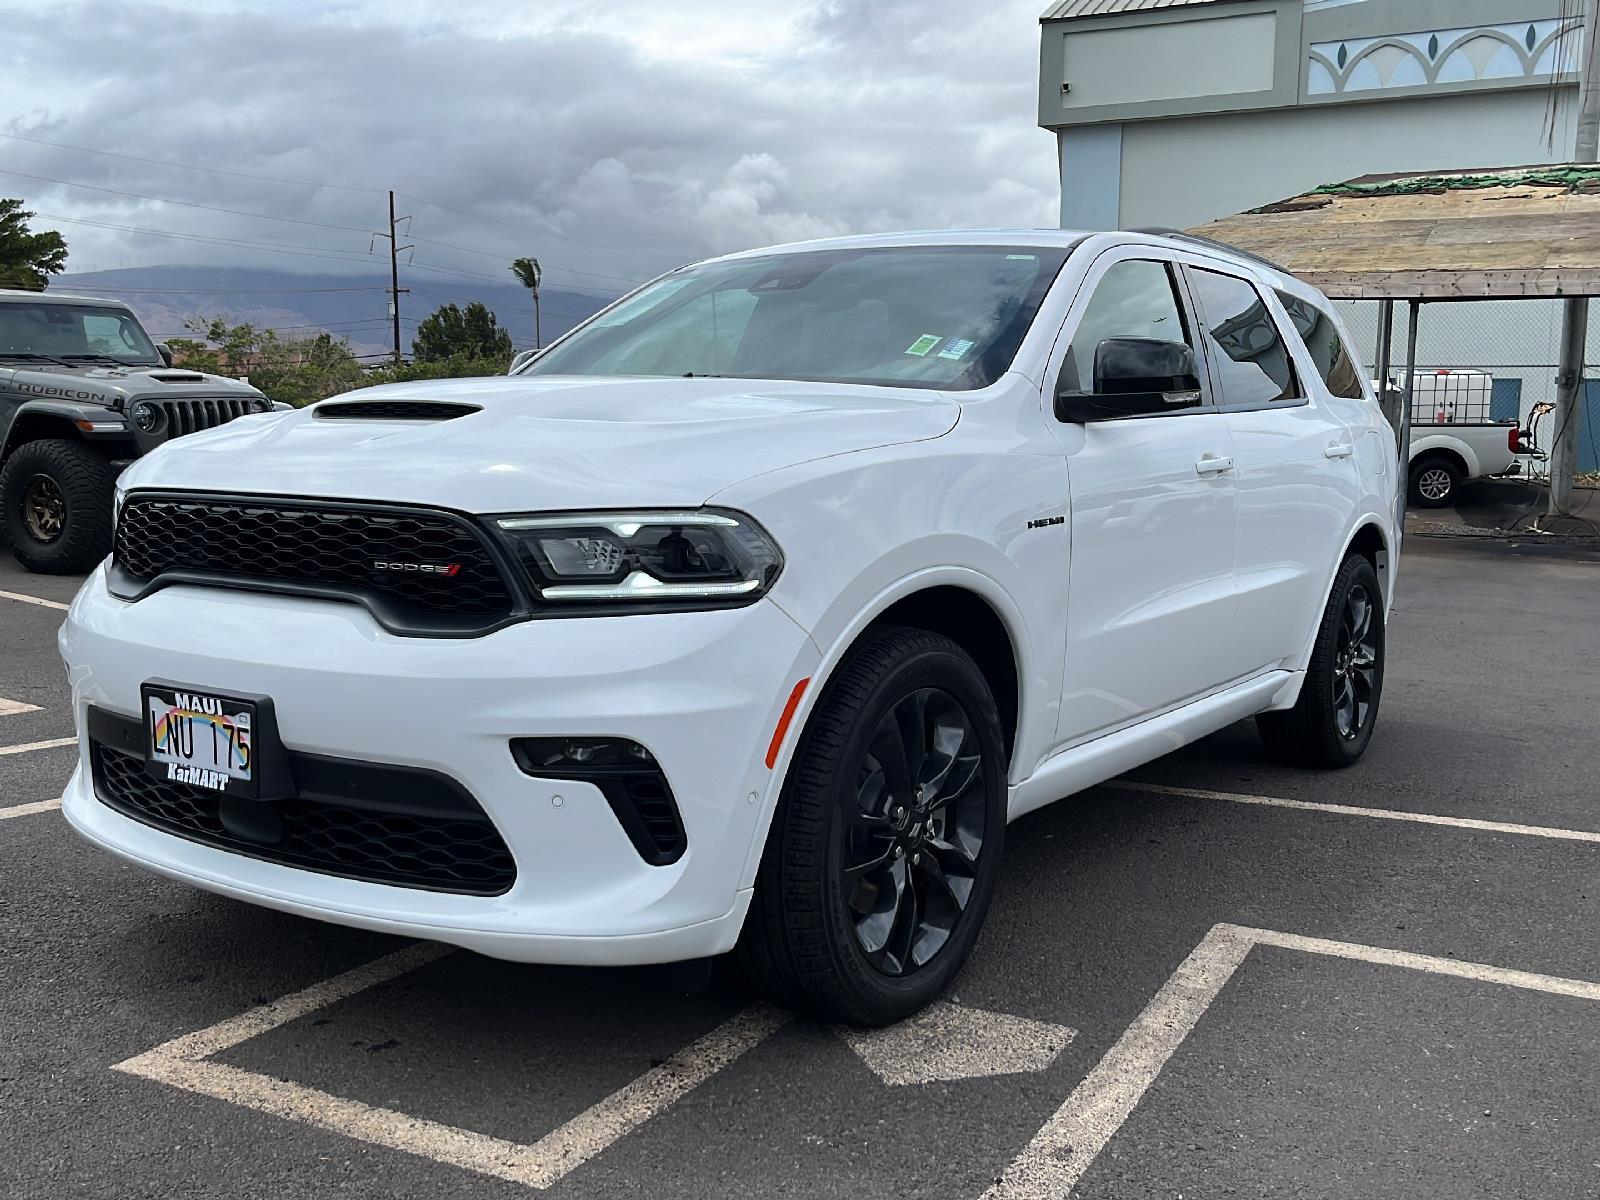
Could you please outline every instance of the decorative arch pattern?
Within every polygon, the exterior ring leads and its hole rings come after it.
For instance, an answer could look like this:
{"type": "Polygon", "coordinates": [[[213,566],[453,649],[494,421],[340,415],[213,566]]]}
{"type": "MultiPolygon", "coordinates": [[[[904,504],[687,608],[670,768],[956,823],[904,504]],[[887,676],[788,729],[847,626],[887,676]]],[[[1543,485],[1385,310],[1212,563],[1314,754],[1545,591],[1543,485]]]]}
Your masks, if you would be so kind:
{"type": "Polygon", "coordinates": [[[1311,44],[1309,51],[1307,93],[1315,96],[1494,79],[1517,79],[1557,74],[1575,69],[1582,47],[1582,17],[1391,35],[1311,44]]]}

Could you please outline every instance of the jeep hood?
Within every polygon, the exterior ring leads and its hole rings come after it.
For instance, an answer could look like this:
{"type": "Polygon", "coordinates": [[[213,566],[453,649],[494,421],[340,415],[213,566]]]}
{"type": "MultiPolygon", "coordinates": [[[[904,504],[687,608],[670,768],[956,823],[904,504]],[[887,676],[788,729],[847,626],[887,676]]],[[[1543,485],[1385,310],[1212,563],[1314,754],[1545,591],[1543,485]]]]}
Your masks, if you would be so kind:
{"type": "Polygon", "coordinates": [[[184,369],[152,366],[115,366],[104,364],[66,367],[31,363],[26,365],[0,362],[0,392],[16,395],[20,399],[55,399],[100,405],[125,411],[138,399],[245,397],[265,399],[257,389],[238,380],[184,369]]]}
{"type": "Polygon", "coordinates": [[[867,448],[937,438],[955,426],[961,407],[941,394],[900,389],[725,379],[611,379],[548,376],[477,379],[388,385],[350,393],[300,411],[242,418],[220,428],[179,439],[137,463],[124,476],[123,486],[349,498],[425,504],[478,512],[506,512],[625,506],[693,506],[743,479],[791,465],[867,448]],[[341,407],[381,401],[476,406],[476,412],[430,421],[335,415],[341,407]]]}

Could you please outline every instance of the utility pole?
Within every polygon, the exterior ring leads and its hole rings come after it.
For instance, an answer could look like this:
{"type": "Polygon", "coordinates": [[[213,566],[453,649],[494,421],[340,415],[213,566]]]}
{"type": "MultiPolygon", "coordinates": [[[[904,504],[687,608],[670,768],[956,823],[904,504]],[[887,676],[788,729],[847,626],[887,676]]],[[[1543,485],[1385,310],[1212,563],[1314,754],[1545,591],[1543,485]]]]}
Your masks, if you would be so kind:
{"type": "MultiPolygon", "coordinates": [[[[1582,419],[1589,297],[1565,298],[1555,410],[1553,414],[1555,437],[1552,445],[1549,466],[1550,486],[1548,512],[1551,517],[1570,515],[1573,480],[1576,473],[1580,426],[1582,419]]],[[[1600,0],[1586,0],[1582,37],[1579,82],[1579,104],[1573,162],[1593,163],[1600,159],[1600,56],[1596,52],[1596,36],[1600,29],[1600,0]]]]}
{"type": "Polygon", "coordinates": [[[413,246],[399,246],[398,241],[397,226],[399,222],[409,220],[409,216],[396,218],[395,193],[391,188],[388,193],[388,234],[376,233],[375,238],[386,238],[390,243],[391,275],[391,286],[389,290],[389,314],[391,319],[393,340],[393,359],[396,366],[403,361],[401,341],[399,299],[400,294],[409,294],[409,289],[400,289],[398,281],[398,256],[401,251],[413,249],[413,246]]]}

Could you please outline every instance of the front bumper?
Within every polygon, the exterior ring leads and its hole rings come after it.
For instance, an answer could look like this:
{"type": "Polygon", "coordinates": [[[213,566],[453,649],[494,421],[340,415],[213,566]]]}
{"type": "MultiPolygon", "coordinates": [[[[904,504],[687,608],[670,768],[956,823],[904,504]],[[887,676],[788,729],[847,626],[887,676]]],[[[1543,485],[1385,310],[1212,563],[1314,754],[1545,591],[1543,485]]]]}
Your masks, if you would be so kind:
{"type": "Polygon", "coordinates": [[[72,603],[61,637],[83,749],[62,805],[70,822],[86,839],[142,866],[209,890],[305,916],[460,945],[498,957],[538,962],[612,964],[669,961],[725,952],[736,940],[749,899],[750,865],[778,784],[764,754],[793,683],[815,670],[817,651],[804,632],[770,602],[726,611],[528,621],[476,639],[401,638],[387,633],[355,605],[185,586],[172,586],[130,605],[109,595],[101,567],[72,603]],[[372,883],[266,862],[188,841],[117,813],[95,797],[84,730],[89,705],[136,717],[142,682],[154,678],[273,698],[283,743],[294,751],[431,769],[452,777],[470,791],[496,826],[517,863],[516,881],[502,896],[472,896],[372,883]],[[591,784],[530,778],[512,760],[512,737],[629,737],[655,754],[675,794],[687,836],[687,851],[671,866],[650,866],[640,858],[600,791],[591,784]]]}

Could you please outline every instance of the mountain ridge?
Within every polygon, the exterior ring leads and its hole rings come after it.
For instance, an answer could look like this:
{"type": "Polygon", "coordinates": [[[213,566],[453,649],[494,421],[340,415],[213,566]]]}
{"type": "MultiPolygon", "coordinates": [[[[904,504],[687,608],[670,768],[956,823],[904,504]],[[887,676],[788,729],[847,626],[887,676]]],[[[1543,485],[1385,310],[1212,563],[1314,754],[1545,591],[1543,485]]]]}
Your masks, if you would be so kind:
{"type": "MultiPolygon", "coordinates": [[[[161,265],[64,274],[51,280],[49,294],[83,294],[126,301],[156,340],[195,336],[189,323],[223,316],[230,324],[245,323],[278,330],[284,338],[308,337],[323,330],[348,340],[356,354],[373,358],[392,351],[387,274],[374,273],[360,275],[306,274],[271,269],[161,265]]],[[[417,322],[445,304],[485,303],[521,350],[534,345],[534,314],[530,292],[513,282],[502,285],[477,280],[421,278],[402,272],[400,297],[402,350],[409,355],[417,322]]],[[[615,293],[546,287],[541,290],[544,341],[548,342],[615,299],[615,293]]]]}

